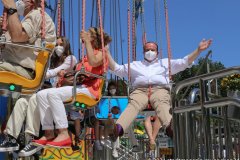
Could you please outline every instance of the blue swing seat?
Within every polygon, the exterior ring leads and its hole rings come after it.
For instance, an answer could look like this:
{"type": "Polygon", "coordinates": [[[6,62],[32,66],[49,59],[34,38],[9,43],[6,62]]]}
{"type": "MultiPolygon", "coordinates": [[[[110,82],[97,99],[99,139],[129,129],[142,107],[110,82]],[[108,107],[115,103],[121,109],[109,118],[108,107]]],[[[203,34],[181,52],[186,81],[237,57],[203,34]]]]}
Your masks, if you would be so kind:
{"type": "MultiPolygon", "coordinates": [[[[114,119],[118,119],[123,111],[125,110],[128,104],[128,97],[126,96],[103,96],[98,105],[97,106],[97,107],[99,111],[100,112],[96,113],[96,118],[99,119],[108,119],[109,114],[113,106],[114,107],[119,107],[120,111],[118,114],[111,114],[111,117],[114,119]]],[[[138,114],[137,119],[144,119],[144,116],[138,114]]]]}

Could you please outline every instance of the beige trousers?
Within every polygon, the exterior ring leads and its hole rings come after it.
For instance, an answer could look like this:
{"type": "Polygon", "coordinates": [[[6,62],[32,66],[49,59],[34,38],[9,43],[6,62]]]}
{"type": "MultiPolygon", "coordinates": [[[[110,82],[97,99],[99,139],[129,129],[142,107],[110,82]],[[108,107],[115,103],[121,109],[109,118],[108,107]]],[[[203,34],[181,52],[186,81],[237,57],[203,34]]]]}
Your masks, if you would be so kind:
{"type": "Polygon", "coordinates": [[[33,78],[33,74],[26,70],[26,69],[19,65],[13,64],[6,62],[0,62],[0,71],[8,71],[13,72],[17,74],[27,78],[27,79],[31,79],[33,78]]]}
{"type": "MultiPolygon", "coordinates": [[[[129,127],[136,117],[137,116],[139,112],[146,108],[148,104],[148,100],[149,88],[137,88],[137,89],[133,91],[130,95],[130,99],[129,103],[127,107],[121,115],[119,119],[118,119],[116,123],[121,125],[124,131],[129,127]]],[[[155,110],[157,115],[161,122],[162,126],[168,126],[171,120],[172,116],[169,112],[170,108],[170,95],[169,90],[166,89],[161,87],[152,87],[151,90],[150,98],[149,100],[153,109],[155,110]]]]}
{"type": "Polygon", "coordinates": [[[22,128],[23,124],[26,118],[26,124],[25,133],[27,133],[38,137],[39,136],[40,122],[39,110],[37,109],[36,94],[35,94],[28,98],[22,98],[18,99],[8,120],[7,125],[5,131],[5,133],[9,134],[14,137],[17,138],[22,128]]]}

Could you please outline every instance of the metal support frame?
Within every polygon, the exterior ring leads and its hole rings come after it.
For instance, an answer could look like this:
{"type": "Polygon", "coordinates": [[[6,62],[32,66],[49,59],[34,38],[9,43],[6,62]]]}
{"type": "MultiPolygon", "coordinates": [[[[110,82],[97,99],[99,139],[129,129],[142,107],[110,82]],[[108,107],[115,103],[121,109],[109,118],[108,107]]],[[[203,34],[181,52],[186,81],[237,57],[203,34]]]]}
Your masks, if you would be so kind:
{"type": "Polygon", "coordinates": [[[208,89],[209,87],[207,82],[213,79],[217,80],[223,77],[231,75],[240,73],[240,67],[238,66],[214,72],[191,78],[177,84],[173,91],[172,104],[174,109],[173,111],[174,133],[174,154],[175,158],[186,159],[211,159],[226,158],[230,159],[239,158],[239,144],[240,129],[236,130],[236,126],[240,126],[240,120],[233,117],[228,117],[227,110],[228,112],[228,105],[233,105],[236,107],[240,107],[240,99],[231,97],[222,97],[218,95],[208,98],[209,93],[208,89]],[[200,102],[182,103],[182,99],[179,99],[180,96],[178,95],[183,88],[189,86],[198,84],[200,92],[200,102]],[[215,111],[213,114],[213,110],[215,111]]]}

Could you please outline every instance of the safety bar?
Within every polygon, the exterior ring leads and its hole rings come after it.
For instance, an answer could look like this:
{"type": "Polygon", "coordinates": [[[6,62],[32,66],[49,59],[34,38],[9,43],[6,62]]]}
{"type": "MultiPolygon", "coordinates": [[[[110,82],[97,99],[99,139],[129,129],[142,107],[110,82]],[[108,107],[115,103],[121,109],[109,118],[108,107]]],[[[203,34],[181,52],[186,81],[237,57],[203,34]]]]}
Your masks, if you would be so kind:
{"type": "Polygon", "coordinates": [[[30,48],[38,50],[46,51],[50,52],[53,50],[43,47],[38,47],[33,45],[18,43],[13,43],[10,41],[4,41],[6,40],[5,37],[0,36],[0,44],[6,44],[14,46],[22,47],[26,48],[30,48]]]}
{"type": "MultiPolygon", "coordinates": [[[[240,107],[240,100],[236,98],[226,97],[222,97],[221,99],[217,99],[205,102],[203,105],[205,108],[212,108],[218,106],[233,105],[239,107],[240,107]]],[[[202,106],[202,104],[191,104],[193,105],[189,105],[178,107],[174,109],[174,113],[182,113],[192,111],[200,110],[202,106]]]]}
{"type": "Polygon", "coordinates": [[[181,82],[177,83],[173,90],[173,94],[174,93],[177,95],[180,90],[184,87],[194,84],[198,83],[200,78],[202,80],[204,80],[202,81],[213,79],[219,78],[233,74],[240,74],[240,66],[235,66],[237,67],[233,67],[221,70],[214,72],[210,72],[212,73],[205,74],[191,78],[185,80],[181,82]]]}
{"type": "Polygon", "coordinates": [[[85,75],[91,75],[93,77],[105,80],[105,76],[102,76],[95,74],[89,72],[84,70],[84,68],[81,68],[81,70],[77,71],[74,77],[73,90],[73,99],[70,103],[72,104],[76,101],[77,91],[76,92],[77,88],[77,79],[78,75],[82,74],[85,75]]]}

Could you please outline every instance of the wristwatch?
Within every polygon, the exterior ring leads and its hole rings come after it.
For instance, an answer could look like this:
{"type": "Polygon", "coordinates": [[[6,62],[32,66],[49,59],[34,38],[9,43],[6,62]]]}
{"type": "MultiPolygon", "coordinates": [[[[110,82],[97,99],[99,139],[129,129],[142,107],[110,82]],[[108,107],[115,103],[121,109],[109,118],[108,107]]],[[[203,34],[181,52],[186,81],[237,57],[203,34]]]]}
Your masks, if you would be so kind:
{"type": "Polygon", "coordinates": [[[7,11],[8,15],[12,15],[17,12],[17,9],[13,8],[11,8],[7,9],[7,11]]]}

